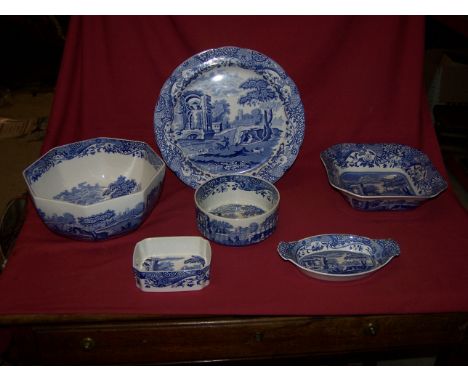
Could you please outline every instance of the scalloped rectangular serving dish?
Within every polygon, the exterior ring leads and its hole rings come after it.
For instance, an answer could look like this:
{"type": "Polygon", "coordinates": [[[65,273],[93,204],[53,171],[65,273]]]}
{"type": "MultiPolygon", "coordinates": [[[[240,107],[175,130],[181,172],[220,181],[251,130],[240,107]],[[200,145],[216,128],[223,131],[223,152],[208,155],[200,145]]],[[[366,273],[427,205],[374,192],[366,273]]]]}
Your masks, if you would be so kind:
{"type": "Polygon", "coordinates": [[[340,191],[349,202],[353,208],[370,211],[377,210],[405,210],[419,206],[422,202],[435,197],[447,188],[447,184],[426,155],[418,150],[405,145],[380,143],[368,144],[344,143],[335,145],[322,152],[320,156],[326,170],[331,186],[340,191]]]}

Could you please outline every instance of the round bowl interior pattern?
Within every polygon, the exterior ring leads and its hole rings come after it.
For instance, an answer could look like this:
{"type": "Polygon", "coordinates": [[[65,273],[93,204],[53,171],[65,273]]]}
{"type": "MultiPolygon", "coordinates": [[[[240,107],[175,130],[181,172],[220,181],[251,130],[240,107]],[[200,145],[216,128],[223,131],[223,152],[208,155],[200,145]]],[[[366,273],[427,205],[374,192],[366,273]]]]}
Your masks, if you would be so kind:
{"type": "Polygon", "coordinates": [[[96,138],[69,144],[52,149],[23,171],[23,174],[38,212],[45,224],[56,233],[76,239],[87,240],[100,240],[127,233],[138,227],[154,206],[160,192],[165,170],[165,164],[147,144],[142,142],[111,138],[96,138]]]}
{"type": "Polygon", "coordinates": [[[414,148],[399,144],[363,144],[346,143],[334,145],[321,153],[321,159],[326,169],[330,184],[344,195],[354,208],[365,210],[401,210],[414,208],[424,201],[434,197],[446,189],[447,184],[426,155],[414,148]]]}
{"type": "Polygon", "coordinates": [[[391,239],[372,239],[356,235],[342,234],[323,234],[291,242],[280,242],[278,246],[278,253],[283,259],[291,262],[309,277],[331,281],[348,281],[358,279],[376,271],[386,265],[393,258],[399,255],[400,249],[397,243],[391,239]]]}
{"type": "Polygon", "coordinates": [[[195,197],[197,225],[202,234],[209,239],[224,245],[241,246],[257,243],[265,239],[273,233],[278,219],[279,192],[271,183],[255,177],[243,175],[229,175],[211,179],[196,190],[195,197]]]}

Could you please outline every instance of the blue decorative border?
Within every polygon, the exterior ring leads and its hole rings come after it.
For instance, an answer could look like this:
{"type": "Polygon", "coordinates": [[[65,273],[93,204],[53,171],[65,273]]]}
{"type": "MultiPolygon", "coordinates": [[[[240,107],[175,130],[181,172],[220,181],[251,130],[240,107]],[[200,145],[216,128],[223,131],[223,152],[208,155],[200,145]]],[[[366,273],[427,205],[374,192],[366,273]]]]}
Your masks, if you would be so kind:
{"type": "Polygon", "coordinates": [[[276,228],[278,217],[277,209],[263,220],[260,224],[256,223],[252,223],[247,226],[234,226],[227,221],[219,220],[208,215],[196,207],[196,216],[197,226],[200,232],[208,239],[224,245],[233,246],[244,246],[254,244],[264,240],[273,234],[276,228]]]}
{"type": "Polygon", "coordinates": [[[276,85],[278,94],[282,95],[282,100],[288,121],[284,135],[284,141],[279,146],[276,152],[261,167],[248,172],[248,175],[256,176],[269,181],[275,183],[293,163],[297,156],[304,137],[305,121],[304,110],[297,87],[278,64],[263,54],[253,50],[236,47],[222,47],[205,51],[190,58],[177,67],[165,83],[161,91],[159,99],[154,111],[154,129],[157,143],[165,161],[181,180],[190,186],[195,188],[211,178],[222,174],[213,174],[205,172],[191,162],[166,134],[174,119],[174,108],[183,91],[193,80],[214,67],[221,67],[236,66],[253,71],[260,75],[268,76],[267,72],[271,71],[277,74],[278,78],[276,85]],[[287,88],[291,89],[290,92],[281,91],[287,88]]]}
{"type": "Polygon", "coordinates": [[[274,204],[278,203],[279,199],[279,192],[273,185],[262,179],[243,175],[228,175],[219,177],[210,180],[198,188],[196,192],[195,197],[198,203],[202,202],[209,197],[219,193],[223,193],[231,190],[234,191],[238,189],[245,191],[254,191],[256,195],[260,195],[271,203],[274,204]]]}
{"type": "Polygon", "coordinates": [[[31,185],[37,181],[47,172],[52,168],[61,163],[72,159],[95,155],[97,153],[113,153],[146,159],[149,163],[157,168],[163,166],[163,162],[150,147],[149,145],[144,142],[101,137],[81,141],[57,147],[49,151],[27,168],[24,170],[24,176],[27,182],[31,185]]]}
{"type": "Polygon", "coordinates": [[[156,288],[192,288],[198,286],[202,286],[208,283],[210,278],[210,267],[208,266],[202,269],[162,272],[161,271],[151,272],[140,271],[134,267],[133,270],[136,280],[140,287],[145,289],[156,288]]]}
{"type": "Polygon", "coordinates": [[[107,187],[101,186],[98,183],[90,184],[85,181],[80,183],[76,186],[72,187],[70,190],[66,189],[52,197],[55,200],[59,200],[80,205],[89,205],[131,194],[137,192],[141,191],[141,184],[136,182],[134,179],[129,179],[122,175],[119,175],[115,181],[110,183],[107,187]]]}

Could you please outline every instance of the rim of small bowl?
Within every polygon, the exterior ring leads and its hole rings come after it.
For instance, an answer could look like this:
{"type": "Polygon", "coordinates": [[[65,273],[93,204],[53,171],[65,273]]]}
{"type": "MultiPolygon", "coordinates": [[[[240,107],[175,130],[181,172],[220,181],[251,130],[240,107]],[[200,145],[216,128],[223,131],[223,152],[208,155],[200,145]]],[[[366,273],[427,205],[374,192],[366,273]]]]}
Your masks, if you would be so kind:
{"type": "MultiPolygon", "coordinates": [[[[447,189],[448,187],[447,181],[445,180],[427,155],[421,151],[408,145],[397,143],[362,143],[365,145],[384,145],[388,144],[406,147],[417,152],[426,158],[440,178],[444,183],[444,187],[435,193],[422,195],[376,195],[372,196],[368,195],[360,195],[341,187],[335,183],[333,181],[331,177],[331,171],[324,158],[326,152],[335,147],[347,144],[359,144],[357,143],[350,143],[346,142],[333,145],[324,150],[320,154],[320,158],[327,174],[327,177],[330,185],[341,192],[357,199],[368,200],[400,200],[404,199],[417,200],[424,200],[431,199],[437,196],[447,189]]],[[[407,176],[406,171],[405,174],[407,176]]]]}
{"type": "Polygon", "coordinates": [[[201,185],[196,188],[194,194],[194,199],[196,207],[209,216],[215,219],[220,219],[228,221],[247,221],[251,220],[253,221],[266,216],[270,215],[275,212],[278,208],[280,200],[280,193],[278,189],[275,185],[268,181],[264,179],[250,175],[238,174],[231,174],[227,175],[223,175],[212,178],[205,182],[201,185]],[[278,197],[276,202],[273,207],[261,214],[249,217],[242,218],[242,217],[237,218],[223,217],[212,213],[201,207],[197,199],[197,195],[199,190],[211,181],[225,177],[229,177],[230,176],[238,176],[252,178],[259,180],[265,183],[273,188],[276,193],[278,197]]]}
{"type": "Polygon", "coordinates": [[[70,142],[66,144],[55,146],[43,154],[23,170],[22,174],[30,193],[34,199],[41,200],[48,202],[51,202],[58,205],[73,206],[80,209],[90,209],[93,207],[108,204],[112,204],[121,200],[125,197],[135,196],[136,197],[143,193],[143,190],[137,191],[133,193],[116,197],[118,198],[109,199],[86,205],[82,205],[66,201],[47,198],[37,195],[32,188],[25,174],[27,170],[41,160],[51,152],[54,150],[74,144],[89,141],[101,139],[106,139],[120,141],[135,142],[144,144],[155,155],[161,160],[162,165],[148,183],[148,185],[152,183],[157,176],[162,172],[165,171],[166,165],[164,161],[153,149],[147,142],[122,138],[108,137],[94,137],[96,138],[91,138],[70,142]]]}
{"type": "MultiPolygon", "coordinates": [[[[376,239],[365,236],[353,234],[337,233],[331,233],[327,234],[322,234],[310,236],[297,240],[296,242],[308,239],[321,237],[322,236],[343,236],[354,237],[362,239],[367,239],[371,241],[376,242],[380,240],[388,240],[393,242],[397,245],[398,249],[398,253],[394,256],[389,257],[389,259],[384,263],[375,268],[363,272],[352,274],[333,274],[316,271],[312,270],[301,265],[290,259],[285,259],[280,255],[283,260],[290,262],[305,272],[337,279],[342,278],[346,278],[351,279],[348,281],[353,281],[354,278],[360,277],[374,272],[382,268],[390,262],[394,258],[399,256],[401,252],[400,246],[396,240],[389,238],[376,239]]],[[[279,255],[279,247],[282,242],[280,242],[277,247],[277,251],[279,255]]],[[[283,242],[288,244],[291,242],[283,242]]]]}

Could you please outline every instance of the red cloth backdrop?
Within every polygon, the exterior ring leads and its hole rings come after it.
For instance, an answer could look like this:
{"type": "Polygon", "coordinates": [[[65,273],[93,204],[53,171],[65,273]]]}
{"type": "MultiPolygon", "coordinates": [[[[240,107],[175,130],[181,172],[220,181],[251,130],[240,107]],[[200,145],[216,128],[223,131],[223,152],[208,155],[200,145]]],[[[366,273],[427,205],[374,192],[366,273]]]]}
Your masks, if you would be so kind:
{"type": "Polygon", "coordinates": [[[468,310],[468,254],[467,215],[449,190],[415,210],[406,212],[361,212],[353,210],[338,192],[331,189],[318,153],[337,142],[396,142],[413,146],[426,152],[440,171],[446,175],[424,97],[422,76],[423,60],[424,18],[420,17],[263,17],[75,17],[71,21],[48,132],[43,149],[78,140],[100,136],[144,140],[157,150],[153,130],[153,112],[163,83],[182,61],[203,50],[230,45],[254,49],[266,54],[281,65],[298,86],[306,112],[306,135],[296,162],[276,184],[282,194],[278,230],[263,243],[242,248],[226,247],[212,243],[213,252],[211,285],[200,292],[172,293],[144,293],[135,287],[131,266],[133,248],[138,241],[152,236],[198,235],[194,217],[193,190],[184,184],[168,169],[162,195],[154,211],[138,230],[124,237],[95,243],[73,241],[56,235],[45,228],[32,206],[9,263],[0,278],[0,314],[47,313],[258,314],[295,314],[322,315],[462,311],[468,310]],[[331,283],[308,278],[278,256],[276,249],[279,240],[288,241],[323,233],[351,233],[378,238],[393,238],[400,243],[401,256],[370,277],[349,283],[331,283]]]}

